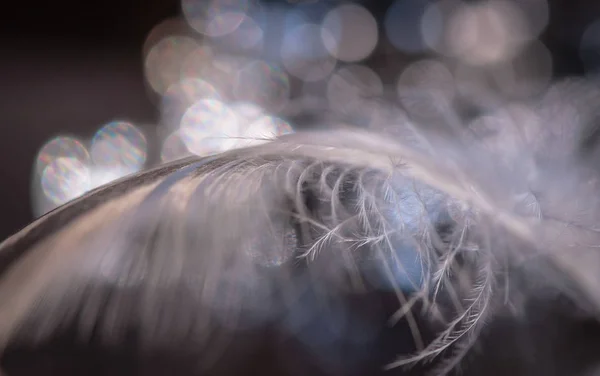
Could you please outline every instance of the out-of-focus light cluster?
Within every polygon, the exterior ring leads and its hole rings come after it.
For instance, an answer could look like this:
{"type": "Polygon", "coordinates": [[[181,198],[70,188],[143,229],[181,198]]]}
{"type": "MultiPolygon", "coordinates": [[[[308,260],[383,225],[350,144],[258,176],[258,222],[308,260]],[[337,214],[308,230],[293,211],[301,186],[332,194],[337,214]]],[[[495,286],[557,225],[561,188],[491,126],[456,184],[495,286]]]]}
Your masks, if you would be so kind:
{"type": "Polygon", "coordinates": [[[342,5],[328,12],[324,19],[321,30],[323,42],[331,55],[342,61],[349,62],[359,61],[370,55],[376,47],[378,40],[378,30],[376,20],[367,10],[360,6],[356,5],[342,5]]]}
{"type": "Polygon", "coordinates": [[[183,19],[189,27],[182,27],[182,20],[168,20],[158,25],[151,33],[146,44],[145,69],[148,86],[159,101],[161,110],[160,133],[163,139],[161,157],[164,162],[190,155],[203,156],[267,141],[283,134],[292,132],[292,127],[278,115],[291,98],[290,77],[282,62],[267,59],[259,53],[264,43],[264,18],[249,16],[254,9],[247,2],[226,0],[204,1],[184,0],[182,4],[183,19]]]}
{"type": "MultiPolygon", "coordinates": [[[[426,124],[461,123],[464,127],[505,128],[508,121],[538,122],[531,116],[505,116],[548,88],[552,81],[553,63],[551,53],[539,39],[550,19],[547,0],[497,0],[477,1],[455,0],[394,0],[384,14],[374,15],[363,5],[351,1],[269,2],[242,0],[181,0],[181,17],[164,20],[150,32],[143,47],[143,65],[149,94],[160,109],[158,135],[161,149],[156,154],[164,162],[191,155],[203,156],[267,141],[297,129],[294,116],[315,110],[326,119],[393,131],[394,124],[409,122],[426,124]]],[[[103,182],[143,167],[148,146],[137,128],[114,126],[99,131],[93,142],[85,144],[69,138],[56,138],[40,152],[37,170],[45,196],[57,205],[103,182]],[[127,145],[132,145],[125,154],[120,153],[127,145]]],[[[597,73],[600,63],[600,25],[599,21],[588,26],[581,40],[580,55],[589,73],[597,73]]]]}
{"type": "MultiPolygon", "coordinates": [[[[549,51],[538,39],[548,23],[548,3],[544,0],[467,2],[458,0],[396,0],[378,21],[366,7],[353,2],[324,2],[267,4],[238,0],[182,0],[182,19],[165,21],[154,29],[148,39],[145,58],[146,76],[150,87],[162,100],[162,124],[167,130],[164,136],[169,148],[195,153],[237,147],[231,141],[217,147],[214,141],[202,141],[202,147],[190,145],[212,132],[242,138],[252,124],[243,117],[225,122],[216,129],[209,125],[215,122],[205,117],[226,113],[236,118],[236,103],[245,102],[259,107],[265,116],[285,118],[285,114],[300,112],[295,106],[316,102],[325,103],[325,108],[345,119],[356,117],[359,124],[372,124],[368,117],[377,118],[378,102],[386,93],[396,92],[400,109],[422,120],[441,120],[456,101],[471,101],[488,106],[534,96],[549,84],[552,72],[552,61],[549,51]],[[195,103],[206,99],[215,100],[228,110],[184,116],[195,103]],[[386,47],[391,58],[378,60],[386,47]],[[187,145],[183,149],[171,145],[187,145]]],[[[175,156],[169,151],[162,154],[175,156]]]]}
{"type": "Polygon", "coordinates": [[[40,185],[34,188],[36,205],[35,209],[37,216],[78,197],[99,186],[140,170],[145,165],[147,154],[147,143],[144,134],[133,124],[123,121],[113,121],[100,128],[88,143],[69,136],[63,136],[52,139],[43,146],[39,152],[36,161],[36,181],[40,185]]]}
{"type": "Polygon", "coordinates": [[[189,24],[198,32],[208,36],[215,37],[221,36],[229,34],[238,28],[245,20],[248,7],[248,2],[245,0],[215,0],[211,1],[187,0],[182,0],[182,10],[185,17],[189,24]]]}

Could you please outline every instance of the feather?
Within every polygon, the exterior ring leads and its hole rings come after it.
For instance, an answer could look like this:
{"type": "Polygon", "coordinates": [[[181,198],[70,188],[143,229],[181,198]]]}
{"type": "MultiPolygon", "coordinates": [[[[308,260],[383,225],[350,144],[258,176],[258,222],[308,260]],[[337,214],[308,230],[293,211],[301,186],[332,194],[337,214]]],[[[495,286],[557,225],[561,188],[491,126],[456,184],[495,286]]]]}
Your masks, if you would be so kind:
{"type": "MultiPolygon", "coordinates": [[[[391,293],[396,300],[387,322],[397,326],[405,318],[413,338],[413,349],[387,364],[388,369],[440,360],[431,372],[444,375],[457,365],[477,338],[486,319],[494,315],[498,299],[506,299],[500,286],[505,266],[550,259],[553,268],[540,267],[550,281],[572,280],[560,288],[584,306],[598,308],[597,267],[581,268],[582,264],[596,264],[600,235],[597,225],[598,189],[586,183],[591,177],[575,153],[572,138],[551,134],[547,136],[562,147],[558,163],[550,163],[546,150],[535,137],[536,148],[528,149],[527,137],[503,158],[495,158],[494,137],[507,138],[507,134],[475,137],[470,132],[442,138],[434,131],[398,123],[396,131],[415,136],[399,139],[377,130],[344,129],[298,133],[264,144],[228,152],[208,158],[189,158],[134,175],[102,187],[47,214],[0,244],[0,349],[6,350],[15,342],[33,344],[45,342],[72,324],[80,341],[98,340],[104,345],[122,343],[134,333],[140,349],[151,352],[175,346],[193,347],[199,363],[213,364],[227,348],[233,332],[274,326],[303,339],[297,327],[305,324],[301,312],[320,312],[316,308],[298,307],[305,291],[312,290],[316,296],[310,304],[343,311],[350,318],[353,311],[333,298],[376,290],[391,293]],[[533,212],[522,208],[528,196],[535,197],[533,212]],[[514,168],[515,162],[528,168],[514,168]]],[[[316,354],[325,339],[311,336],[301,340],[316,354]]],[[[353,341],[359,340],[340,331],[323,335],[353,341]]],[[[537,129],[538,134],[552,130],[537,129]]]]}

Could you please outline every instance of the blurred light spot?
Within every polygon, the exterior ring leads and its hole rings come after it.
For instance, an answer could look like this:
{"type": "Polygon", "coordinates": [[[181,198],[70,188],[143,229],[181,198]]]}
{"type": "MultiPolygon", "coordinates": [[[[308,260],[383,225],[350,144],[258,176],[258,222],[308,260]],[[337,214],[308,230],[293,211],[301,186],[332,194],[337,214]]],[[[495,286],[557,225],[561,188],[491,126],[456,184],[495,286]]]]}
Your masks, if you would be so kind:
{"type": "Polygon", "coordinates": [[[216,37],[226,35],[237,29],[243,23],[249,3],[245,0],[182,0],[182,8],[183,14],[190,26],[200,33],[212,37],[216,37]]]}
{"type": "Polygon", "coordinates": [[[251,102],[261,107],[272,111],[276,111],[280,109],[286,104],[289,99],[290,93],[290,86],[287,74],[278,67],[263,61],[253,61],[246,65],[238,72],[234,89],[234,93],[237,99],[244,101],[251,102]]]}
{"type": "Polygon", "coordinates": [[[91,189],[91,174],[90,167],[78,159],[66,157],[58,157],[50,162],[43,170],[41,178],[41,183],[42,189],[45,195],[53,204],[60,205],[80,196],[91,189]]]}
{"type": "Polygon", "coordinates": [[[333,56],[342,61],[351,62],[362,60],[370,55],[376,47],[378,40],[378,31],[376,21],[369,11],[361,6],[350,4],[345,4],[334,9],[327,14],[323,22],[321,31],[324,45],[331,54],[333,56]]]}
{"type": "Polygon", "coordinates": [[[57,159],[60,158],[67,158],[74,159],[85,165],[89,164],[90,160],[89,154],[85,146],[78,140],[74,138],[61,136],[62,137],[57,137],[48,142],[40,149],[36,162],[36,173],[41,174],[47,166],[57,159]]]}
{"type": "Polygon", "coordinates": [[[122,176],[139,171],[145,165],[147,149],[147,143],[143,133],[133,125],[127,122],[121,121],[115,121],[103,126],[95,135],[92,140],[91,153],[92,159],[98,169],[115,171],[116,176],[122,176]]]}
{"type": "Polygon", "coordinates": [[[303,22],[315,23],[323,19],[323,15],[330,9],[331,9],[331,5],[324,1],[300,1],[292,5],[292,13],[301,14],[304,21],[303,22]]]}
{"type": "Polygon", "coordinates": [[[196,48],[185,56],[181,62],[180,79],[191,78],[204,78],[206,71],[210,66],[214,57],[214,53],[210,47],[206,45],[201,45],[196,48]]]}
{"type": "Polygon", "coordinates": [[[447,32],[449,36],[449,45],[452,55],[460,58],[469,64],[478,65],[492,64],[512,58],[526,41],[530,40],[531,35],[524,15],[516,5],[503,1],[490,1],[482,4],[470,5],[465,5],[455,11],[450,19],[447,32]]]}
{"type": "Polygon", "coordinates": [[[165,38],[176,35],[181,36],[190,35],[194,34],[185,20],[179,17],[174,17],[172,18],[167,18],[152,28],[153,29],[149,32],[143,45],[143,55],[147,56],[151,49],[159,42],[165,38]]]}
{"type": "Polygon", "coordinates": [[[369,118],[374,110],[373,101],[383,95],[383,83],[375,72],[366,66],[358,65],[353,65],[341,68],[334,74],[330,78],[327,85],[327,97],[332,109],[343,114],[369,118]]]}
{"type": "Polygon", "coordinates": [[[260,107],[255,104],[246,102],[239,102],[231,105],[232,110],[235,112],[239,119],[240,129],[244,129],[248,125],[256,120],[260,117],[264,115],[265,112],[263,108],[260,107]]]}
{"type": "Polygon", "coordinates": [[[196,42],[190,38],[178,36],[171,36],[163,39],[151,48],[146,57],[145,64],[145,70],[146,78],[152,89],[161,95],[172,85],[180,80],[182,64],[184,60],[189,54],[198,49],[196,42]]]}
{"type": "Polygon", "coordinates": [[[547,48],[540,42],[535,42],[526,48],[514,59],[498,66],[493,72],[497,85],[503,93],[512,97],[522,98],[531,96],[539,93],[548,86],[551,79],[552,71],[552,60],[551,55],[547,48]]]}
{"type": "Polygon", "coordinates": [[[213,154],[228,150],[234,147],[239,138],[240,134],[237,116],[230,108],[220,101],[212,99],[206,99],[199,101],[190,107],[185,113],[182,119],[180,136],[187,147],[192,153],[202,156],[213,154]]]}
{"type": "Polygon", "coordinates": [[[307,81],[319,81],[324,79],[332,73],[336,65],[336,60],[329,54],[322,41],[328,39],[333,39],[332,34],[321,36],[328,33],[325,29],[321,29],[317,24],[304,24],[292,30],[285,36],[281,52],[282,56],[282,61],[285,67],[291,74],[300,79],[307,81]]]}
{"type": "Polygon", "coordinates": [[[248,13],[251,17],[261,29],[263,31],[261,44],[260,55],[263,59],[270,61],[280,61],[281,55],[281,47],[284,36],[287,34],[288,26],[285,21],[290,12],[289,7],[281,4],[272,4],[269,6],[263,6],[253,9],[248,13]]]}
{"type": "Polygon", "coordinates": [[[212,84],[221,95],[222,99],[230,99],[233,94],[236,78],[239,72],[247,63],[248,59],[238,56],[234,56],[223,54],[219,54],[213,58],[210,65],[206,67],[201,78],[212,84]]]}
{"type": "Polygon", "coordinates": [[[441,1],[429,3],[422,17],[420,28],[423,42],[432,50],[442,55],[451,55],[450,47],[451,37],[447,31],[449,20],[454,12],[462,4],[455,0],[441,0],[441,1]]]}
{"type": "MultiPolygon", "coordinates": [[[[239,132],[241,136],[247,131],[251,124],[266,115],[265,110],[262,108],[252,103],[246,102],[238,102],[230,105],[230,107],[237,117],[239,132]]],[[[238,140],[238,143],[242,141],[244,140],[238,140]]]]}
{"type": "Polygon", "coordinates": [[[455,94],[454,78],[451,72],[441,63],[433,60],[422,60],[409,65],[400,76],[397,87],[399,99],[404,108],[412,115],[425,120],[437,120],[446,115],[455,94]]]}
{"type": "Polygon", "coordinates": [[[203,157],[218,154],[225,151],[233,149],[236,145],[231,142],[231,135],[225,135],[219,136],[197,128],[186,128],[188,127],[180,129],[180,135],[181,139],[191,154],[203,157]]]}
{"type": "Polygon", "coordinates": [[[295,29],[303,25],[310,23],[310,19],[307,14],[296,7],[291,8],[286,7],[282,15],[278,15],[279,17],[283,17],[283,21],[285,29],[286,34],[295,29]]]}
{"type": "Polygon", "coordinates": [[[236,145],[236,147],[246,147],[260,144],[271,141],[283,135],[293,133],[291,125],[284,120],[279,118],[267,115],[260,118],[250,124],[244,131],[242,137],[236,145]]]}
{"type": "Polygon", "coordinates": [[[215,37],[229,34],[239,28],[239,27],[243,22],[246,17],[244,13],[238,12],[225,12],[218,15],[220,16],[213,17],[210,22],[209,22],[205,31],[205,34],[215,37]]]}
{"type": "Polygon", "coordinates": [[[228,47],[239,51],[248,52],[259,52],[263,49],[264,41],[264,34],[263,30],[257,22],[250,17],[246,17],[235,31],[219,39],[220,43],[228,47]]]}
{"type": "Polygon", "coordinates": [[[600,65],[600,21],[595,21],[586,28],[582,36],[580,44],[579,53],[581,59],[584,64],[585,70],[589,73],[593,73],[597,72],[600,65]]]}
{"type": "Polygon", "coordinates": [[[178,127],[185,112],[191,105],[202,99],[220,99],[220,95],[212,84],[198,78],[186,78],[170,87],[163,96],[161,106],[163,123],[169,127],[174,128],[178,127]]]}
{"type": "MultiPolygon", "coordinates": [[[[397,0],[388,8],[384,21],[384,26],[387,37],[391,44],[396,48],[402,51],[410,53],[415,53],[422,52],[426,47],[421,30],[421,22],[430,1],[424,0],[397,0]]],[[[426,28],[430,30],[440,28],[439,24],[430,22],[426,28]]]]}
{"type": "Polygon", "coordinates": [[[122,178],[132,173],[137,172],[137,169],[136,171],[125,168],[123,166],[115,165],[116,166],[106,167],[93,166],[91,176],[91,182],[92,188],[96,188],[122,178]]]}
{"type": "Polygon", "coordinates": [[[177,130],[172,133],[164,140],[162,144],[161,155],[161,162],[169,162],[186,157],[192,155],[183,139],[181,134],[182,130],[177,130]]]}

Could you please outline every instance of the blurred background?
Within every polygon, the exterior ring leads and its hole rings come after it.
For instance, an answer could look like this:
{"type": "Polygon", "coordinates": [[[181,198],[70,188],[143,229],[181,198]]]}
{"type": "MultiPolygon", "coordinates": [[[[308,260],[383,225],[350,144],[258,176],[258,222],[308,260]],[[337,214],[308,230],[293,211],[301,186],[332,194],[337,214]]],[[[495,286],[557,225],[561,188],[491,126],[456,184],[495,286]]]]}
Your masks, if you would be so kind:
{"type": "Polygon", "coordinates": [[[339,122],[365,127],[380,127],[404,117],[426,123],[447,122],[449,112],[479,124],[488,122],[484,116],[506,111],[520,119],[528,119],[527,101],[547,89],[555,78],[584,74],[594,81],[600,62],[600,1],[588,0],[382,0],[360,1],[320,0],[307,1],[251,0],[112,0],[85,2],[71,0],[43,1],[4,3],[0,37],[0,178],[0,239],[11,235],[36,217],[93,188],[133,172],[190,154],[207,155],[303,129],[339,122]]]}

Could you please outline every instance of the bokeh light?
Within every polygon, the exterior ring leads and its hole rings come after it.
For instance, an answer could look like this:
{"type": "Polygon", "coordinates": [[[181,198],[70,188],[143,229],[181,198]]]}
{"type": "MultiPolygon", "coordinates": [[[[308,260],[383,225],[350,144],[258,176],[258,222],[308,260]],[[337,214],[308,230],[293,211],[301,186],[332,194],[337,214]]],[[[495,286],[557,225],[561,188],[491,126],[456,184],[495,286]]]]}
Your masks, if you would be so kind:
{"type": "Polygon", "coordinates": [[[194,49],[185,54],[182,58],[178,79],[197,78],[206,80],[206,73],[212,65],[212,62],[215,57],[215,54],[212,48],[206,44],[202,44],[198,42],[194,44],[194,49]]]}
{"type": "Polygon", "coordinates": [[[243,130],[248,124],[253,122],[259,118],[265,115],[265,110],[261,107],[253,103],[245,102],[235,102],[237,103],[232,103],[230,107],[234,111],[238,118],[238,123],[243,130]]]}
{"type": "Polygon", "coordinates": [[[189,151],[197,155],[204,156],[228,150],[234,147],[240,136],[240,129],[237,116],[226,104],[218,100],[212,99],[204,99],[197,102],[186,111],[182,119],[180,129],[182,139],[189,151]]]}
{"type": "Polygon", "coordinates": [[[215,40],[215,42],[229,49],[241,51],[249,53],[260,53],[264,47],[264,43],[265,37],[263,29],[252,17],[246,15],[238,28],[231,33],[221,37],[221,38],[215,40]]]}
{"type": "Polygon", "coordinates": [[[41,186],[44,194],[53,204],[60,205],[80,196],[92,188],[91,171],[89,165],[85,164],[78,159],[66,157],[58,157],[50,162],[44,169],[41,176],[41,186]]]}
{"type": "Polygon", "coordinates": [[[39,152],[36,161],[36,170],[37,174],[41,174],[45,168],[59,158],[73,159],[79,161],[81,164],[86,165],[90,163],[90,156],[87,149],[80,140],[72,137],[60,136],[51,140],[44,145],[39,152]]]}
{"type": "Polygon", "coordinates": [[[503,94],[513,98],[527,98],[539,93],[549,85],[552,74],[552,60],[551,55],[547,48],[540,42],[533,42],[526,47],[512,60],[498,66],[493,72],[494,77],[498,87],[503,94]]]}
{"type": "Polygon", "coordinates": [[[251,59],[249,59],[229,54],[223,53],[213,57],[209,65],[207,65],[201,78],[211,83],[221,95],[224,100],[233,100],[234,96],[235,80],[239,72],[251,59]]]}
{"type": "Polygon", "coordinates": [[[208,82],[198,78],[186,78],[169,87],[162,99],[161,107],[162,113],[162,120],[163,124],[170,128],[175,128],[179,126],[182,118],[189,107],[200,100],[205,99],[221,99],[220,95],[213,85],[208,82]]]}
{"type": "Polygon", "coordinates": [[[84,143],[76,138],[65,136],[60,136],[54,138],[45,144],[38,153],[35,164],[34,184],[32,188],[34,213],[39,216],[54,208],[80,196],[93,188],[91,164],[91,157],[84,143]]]}
{"type": "Polygon", "coordinates": [[[249,3],[245,0],[182,0],[182,13],[190,25],[198,32],[208,36],[215,37],[226,35],[234,31],[241,25],[245,18],[249,3]]]}
{"type": "Polygon", "coordinates": [[[451,36],[448,32],[449,22],[450,17],[461,4],[458,0],[441,0],[437,2],[430,2],[426,7],[425,11],[422,16],[420,26],[420,31],[423,41],[428,48],[437,54],[446,56],[450,54],[448,43],[449,44],[451,40],[451,36]]]}
{"type": "Polygon", "coordinates": [[[516,55],[525,42],[531,40],[531,34],[524,16],[521,10],[511,2],[494,0],[483,3],[472,4],[463,4],[450,16],[448,28],[450,53],[455,56],[470,64],[477,65],[490,64],[500,62],[516,55]]]}
{"type": "MultiPolygon", "coordinates": [[[[549,21],[548,0],[496,0],[482,1],[444,0],[391,0],[386,8],[377,9],[367,2],[271,2],[240,0],[181,0],[181,16],[161,21],[149,34],[143,46],[143,66],[149,95],[159,112],[154,129],[145,134],[134,124],[125,122],[102,123],[93,139],[84,141],[62,136],[51,140],[40,149],[35,168],[38,193],[53,205],[142,168],[155,161],[166,162],[192,155],[203,156],[265,142],[302,128],[301,123],[317,127],[341,124],[375,129],[419,143],[409,129],[423,125],[462,125],[464,129],[504,128],[512,122],[523,125],[522,136],[533,140],[547,117],[578,117],[579,105],[560,99],[561,106],[552,106],[557,113],[540,114],[526,104],[551,86],[555,63],[549,50],[540,40],[549,21]],[[155,134],[158,144],[145,140],[155,134]],[[44,175],[45,192],[40,184],[44,175]]],[[[598,21],[584,28],[579,48],[580,56],[588,72],[597,73],[599,63],[600,25],[598,21]]],[[[510,137],[503,134],[489,138],[489,142],[510,142],[510,137]]]]}
{"type": "Polygon", "coordinates": [[[277,138],[283,135],[292,133],[293,130],[290,124],[282,119],[267,115],[259,118],[252,122],[243,132],[240,140],[236,145],[236,147],[246,147],[261,144],[277,138]]]}
{"type": "Polygon", "coordinates": [[[359,61],[369,56],[375,48],[378,41],[378,31],[377,24],[373,16],[362,6],[351,4],[344,4],[334,9],[327,14],[323,22],[321,31],[324,45],[331,54],[333,56],[342,61],[349,62],[359,61]]]}
{"type": "Polygon", "coordinates": [[[279,67],[263,61],[252,61],[246,65],[238,72],[234,89],[236,99],[253,103],[263,108],[275,111],[279,110],[286,104],[289,99],[290,93],[290,84],[286,73],[279,67]]]}
{"type": "Polygon", "coordinates": [[[115,121],[107,124],[98,130],[92,140],[90,152],[94,164],[99,168],[112,171],[122,176],[139,171],[145,165],[147,154],[147,144],[146,139],[142,132],[132,124],[124,121],[115,121]]]}
{"type": "Polygon", "coordinates": [[[146,57],[145,64],[145,70],[146,78],[149,84],[158,94],[163,94],[172,85],[178,82],[181,76],[182,65],[185,58],[191,53],[199,48],[198,44],[191,38],[182,36],[170,36],[161,40],[151,48],[146,57]]]}
{"type": "Polygon", "coordinates": [[[326,29],[322,29],[319,25],[306,23],[293,29],[285,36],[281,53],[283,64],[290,73],[301,80],[310,81],[319,81],[324,79],[332,73],[337,63],[336,59],[330,55],[323,42],[325,40],[333,40],[336,38],[326,29]]]}
{"type": "MultiPolygon", "coordinates": [[[[394,47],[402,51],[409,53],[418,53],[424,51],[426,47],[424,36],[421,32],[421,27],[422,21],[429,4],[428,0],[396,0],[388,10],[384,21],[384,25],[387,38],[394,47]]],[[[428,24],[425,29],[430,30],[441,27],[437,24],[428,24]]]]}

